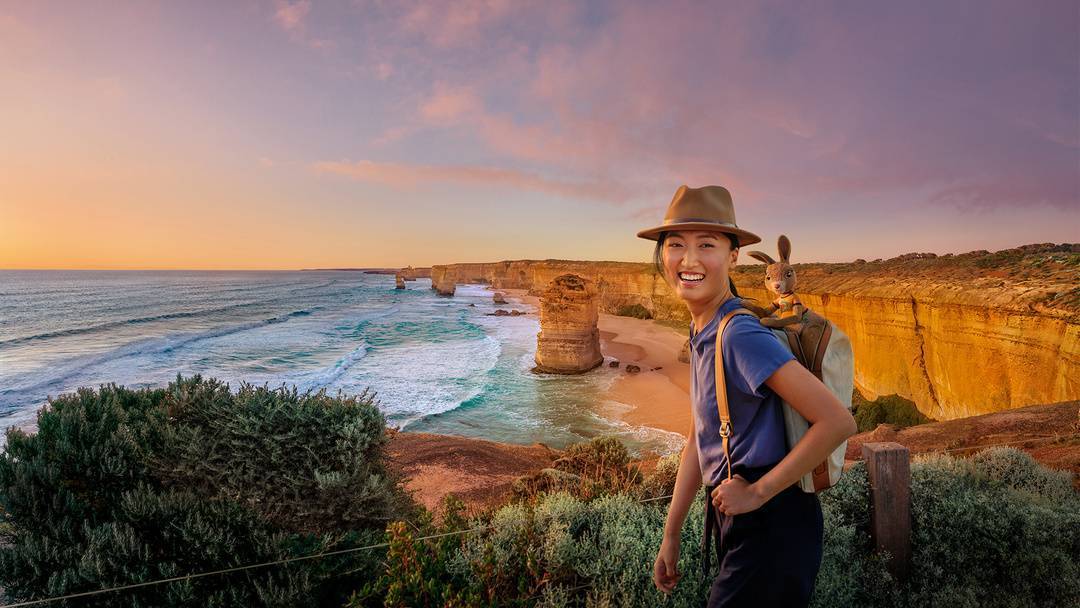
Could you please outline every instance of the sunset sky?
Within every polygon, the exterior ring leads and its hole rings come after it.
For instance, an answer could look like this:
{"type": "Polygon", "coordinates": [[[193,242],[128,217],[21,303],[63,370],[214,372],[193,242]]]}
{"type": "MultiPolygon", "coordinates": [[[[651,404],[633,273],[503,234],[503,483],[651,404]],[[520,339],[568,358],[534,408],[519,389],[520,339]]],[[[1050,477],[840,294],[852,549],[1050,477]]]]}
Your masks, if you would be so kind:
{"type": "Polygon", "coordinates": [[[531,2],[197,1],[65,2],[0,0],[0,268],[178,268],[211,269],[397,266],[544,258],[646,261],[652,246],[634,233],[659,222],[678,185],[722,184],[734,193],[738,224],[766,239],[757,247],[774,254],[777,235],[790,236],[794,262],[885,258],[908,252],[956,253],[1040,242],[1080,242],[1080,15],[1075,0],[994,2],[531,2]]]}

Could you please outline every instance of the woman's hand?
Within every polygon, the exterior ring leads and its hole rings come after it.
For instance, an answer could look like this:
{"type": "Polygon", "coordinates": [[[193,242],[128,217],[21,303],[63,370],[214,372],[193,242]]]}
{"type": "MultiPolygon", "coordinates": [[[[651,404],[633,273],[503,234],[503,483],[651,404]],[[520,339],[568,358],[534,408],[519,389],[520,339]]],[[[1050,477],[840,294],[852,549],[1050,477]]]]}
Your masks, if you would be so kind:
{"type": "Polygon", "coordinates": [[[724,479],[713,491],[711,495],[712,504],[722,513],[729,515],[735,515],[752,511],[760,507],[765,502],[765,498],[759,491],[758,487],[748,482],[737,473],[730,479],[724,479]]]}
{"type": "Polygon", "coordinates": [[[680,549],[679,540],[665,537],[661,544],[654,566],[654,583],[658,590],[666,594],[670,593],[682,576],[677,570],[677,565],[680,549]]]}

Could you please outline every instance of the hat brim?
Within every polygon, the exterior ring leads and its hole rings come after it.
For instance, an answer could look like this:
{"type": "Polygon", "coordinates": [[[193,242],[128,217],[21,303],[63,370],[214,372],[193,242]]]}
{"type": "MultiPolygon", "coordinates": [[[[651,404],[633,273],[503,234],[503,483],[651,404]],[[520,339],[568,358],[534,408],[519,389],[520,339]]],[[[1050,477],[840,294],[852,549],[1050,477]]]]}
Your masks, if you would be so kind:
{"type": "Polygon", "coordinates": [[[741,229],[707,222],[685,222],[663,225],[640,231],[636,235],[641,238],[655,241],[659,239],[661,233],[682,230],[704,230],[721,232],[736,235],[740,247],[761,242],[761,238],[755,234],[741,229]]]}

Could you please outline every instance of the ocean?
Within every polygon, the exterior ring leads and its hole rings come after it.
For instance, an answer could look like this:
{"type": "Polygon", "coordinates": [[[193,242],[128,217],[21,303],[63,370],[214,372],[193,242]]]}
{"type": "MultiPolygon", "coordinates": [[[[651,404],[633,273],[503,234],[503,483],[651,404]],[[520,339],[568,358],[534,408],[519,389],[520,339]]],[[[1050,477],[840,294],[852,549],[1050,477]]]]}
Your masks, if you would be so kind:
{"type": "Polygon", "coordinates": [[[459,435],[520,444],[542,442],[557,449],[603,434],[617,435],[636,455],[645,450],[666,453],[680,450],[685,439],[676,433],[622,423],[616,415],[628,406],[605,399],[604,393],[622,371],[604,365],[583,375],[533,375],[538,316],[487,316],[497,308],[536,311],[529,304],[495,305],[485,285],[459,285],[453,298],[435,295],[429,278],[406,282],[407,290],[395,290],[393,276],[343,271],[0,271],[0,427],[34,428],[37,410],[52,396],[110,382],[134,388],[163,386],[180,374],[219,378],[235,388],[239,382],[350,394],[372,391],[390,426],[403,430],[459,435]]]}

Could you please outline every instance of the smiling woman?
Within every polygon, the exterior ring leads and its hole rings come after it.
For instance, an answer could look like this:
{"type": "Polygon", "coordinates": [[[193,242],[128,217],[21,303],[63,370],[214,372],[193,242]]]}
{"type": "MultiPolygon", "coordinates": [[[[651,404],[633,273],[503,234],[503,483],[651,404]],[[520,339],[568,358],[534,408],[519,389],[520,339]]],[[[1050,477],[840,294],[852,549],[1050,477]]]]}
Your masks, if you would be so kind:
{"type": "Polygon", "coordinates": [[[822,558],[823,520],[817,495],[804,492],[794,483],[855,430],[854,420],[827,388],[801,365],[752,314],[735,314],[746,308],[730,277],[741,247],[762,239],[737,227],[730,193],[719,185],[693,189],[683,186],[675,194],[662,225],[638,233],[639,237],[657,241],[654,259],[661,274],[687,306],[692,319],[690,340],[692,429],[682,456],[662,541],[653,570],[656,588],[669,593],[681,577],[677,570],[681,530],[691,502],[701,485],[706,485],[705,554],[702,562],[708,576],[710,546],[714,521],[720,536],[716,540],[720,569],[711,586],[708,606],[807,606],[822,558]],[[789,451],[786,441],[781,399],[787,401],[812,424],[811,430],[789,451]],[[724,389],[731,417],[719,417],[717,394],[724,389]],[[716,352],[719,334],[726,332],[721,353],[716,352]],[[723,379],[717,387],[717,362],[723,366],[723,379]]]}

